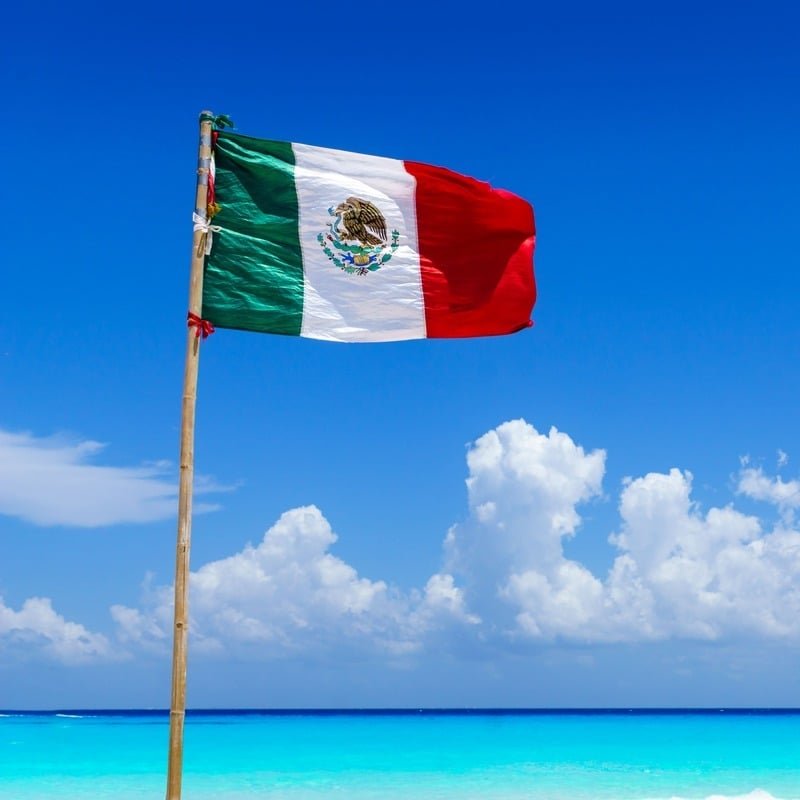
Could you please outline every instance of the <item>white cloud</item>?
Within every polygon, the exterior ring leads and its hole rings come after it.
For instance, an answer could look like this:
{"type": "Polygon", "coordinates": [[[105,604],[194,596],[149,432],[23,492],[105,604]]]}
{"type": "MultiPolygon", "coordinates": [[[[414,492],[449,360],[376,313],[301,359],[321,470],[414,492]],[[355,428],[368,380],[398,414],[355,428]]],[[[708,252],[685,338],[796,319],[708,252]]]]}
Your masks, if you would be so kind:
{"type": "MultiPolygon", "coordinates": [[[[322,650],[332,647],[374,647],[391,654],[401,654],[416,647],[406,600],[382,582],[360,577],[355,569],[328,551],[338,538],[316,506],[288,510],[266,533],[258,546],[249,545],[230,557],[207,563],[191,574],[191,627],[196,647],[212,653],[234,648],[242,654],[258,647],[265,654],[283,655],[288,652],[322,650]]],[[[113,612],[123,637],[128,641],[155,643],[166,638],[171,619],[172,587],[160,587],[148,593],[146,613],[116,605],[113,612]]],[[[433,588],[434,604],[458,606],[457,592],[447,598],[446,587],[433,588]]]]}
{"type": "Polygon", "coordinates": [[[598,581],[582,566],[563,557],[562,538],[575,535],[581,520],[576,506],[600,494],[606,452],[598,450],[589,453],[553,427],[546,436],[521,419],[503,424],[478,439],[468,453],[469,476],[467,480],[470,519],[452,528],[445,541],[446,565],[450,572],[463,579],[468,606],[501,634],[519,632],[534,636],[551,636],[568,632],[577,633],[594,617],[602,590],[598,581]]]}
{"type": "Polygon", "coordinates": [[[101,634],[89,631],[83,625],[69,621],[55,611],[49,598],[33,597],[26,600],[18,611],[8,607],[0,597],[0,653],[26,658],[38,656],[66,664],[77,664],[120,657],[113,652],[107,638],[101,634]]]}
{"type": "Polygon", "coordinates": [[[737,489],[739,493],[754,499],[772,503],[784,512],[800,507],[800,479],[785,481],[779,476],[771,478],[764,473],[762,468],[747,467],[740,470],[737,489]]]}
{"type": "Polygon", "coordinates": [[[112,618],[117,626],[117,634],[120,641],[124,644],[140,645],[147,649],[161,650],[161,648],[152,646],[166,643],[168,635],[164,627],[157,621],[138,610],[120,605],[113,605],[110,610],[112,618]]]}
{"type": "MultiPolygon", "coordinates": [[[[384,581],[366,578],[331,552],[338,539],[319,510],[313,506],[287,511],[267,532],[262,541],[227,558],[205,564],[190,576],[193,648],[211,653],[237,653],[269,658],[295,653],[381,654],[389,659],[430,650],[482,650],[561,641],[584,643],[644,642],[677,639],[708,641],[800,638],[800,534],[784,518],[773,527],[730,506],[703,509],[692,498],[692,474],[678,469],[623,480],[619,498],[620,524],[608,540],[617,552],[607,575],[598,575],[565,553],[564,540],[581,532],[581,505],[602,499],[605,451],[588,451],[554,428],[545,435],[521,419],[502,424],[478,439],[468,452],[468,517],[447,531],[443,564],[422,589],[401,592],[384,581]]],[[[165,649],[170,639],[172,587],[147,588],[141,610],[115,606],[112,612],[123,643],[165,649]]],[[[738,492],[783,508],[794,508],[793,482],[770,477],[742,462],[738,492]]]]}
{"type": "Polygon", "coordinates": [[[780,637],[800,635],[800,534],[780,528],[765,534],[759,520],[729,507],[711,508],[705,513],[691,501],[692,475],[673,468],[668,475],[651,473],[630,483],[623,491],[619,508],[623,521],[620,534],[612,539],[631,560],[633,571],[651,598],[650,625],[658,637],[683,637],[714,640],[741,635],[780,637]]]}
{"type": "Polygon", "coordinates": [[[455,585],[453,576],[447,573],[437,573],[430,577],[421,593],[416,591],[410,593],[410,618],[409,632],[421,647],[426,640],[436,645],[441,644],[444,636],[453,635],[460,637],[471,634],[470,628],[481,625],[481,618],[467,609],[463,590],[455,585]]]}
{"type": "MultiPolygon", "coordinates": [[[[106,446],[94,441],[72,441],[58,437],[42,438],[26,433],[13,433],[0,429],[0,513],[43,526],[95,527],[123,523],[142,523],[173,517],[176,513],[177,489],[171,468],[163,462],[135,467],[104,466],[91,463],[106,446]]],[[[196,490],[205,492],[226,490],[207,479],[199,478],[196,490]]],[[[213,510],[218,506],[198,502],[194,507],[197,513],[213,510]]]]}
{"type": "MultiPolygon", "coordinates": [[[[552,430],[546,437],[521,420],[500,426],[477,441],[468,458],[470,518],[450,531],[445,540],[446,562],[463,591],[465,607],[492,623],[495,633],[510,639],[567,640],[586,642],[641,641],[671,638],[714,640],[740,635],[775,637],[800,637],[800,533],[784,526],[765,533],[759,520],[729,507],[709,509],[705,514],[691,499],[692,475],[677,469],[624,481],[619,504],[621,528],[609,541],[620,551],[606,577],[593,575],[583,564],[565,557],[562,538],[574,535],[580,523],[578,505],[600,495],[605,453],[599,450],[588,454],[565,434],[552,430]]],[[[798,482],[771,479],[744,463],[738,491],[785,508],[798,504],[798,482]]]]}

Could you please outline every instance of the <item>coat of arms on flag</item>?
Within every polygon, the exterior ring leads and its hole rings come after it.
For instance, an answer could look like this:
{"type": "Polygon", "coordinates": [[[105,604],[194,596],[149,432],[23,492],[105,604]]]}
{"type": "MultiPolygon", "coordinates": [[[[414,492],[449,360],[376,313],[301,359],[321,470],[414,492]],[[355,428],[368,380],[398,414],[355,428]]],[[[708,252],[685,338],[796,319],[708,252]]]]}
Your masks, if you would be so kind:
{"type": "Polygon", "coordinates": [[[379,269],[389,262],[399,245],[400,232],[394,228],[391,234],[391,241],[387,238],[386,220],[377,206],[368,200],[352,196],[335,207],[329,208],[329,215],[335,218],[329,223],[327,232],[321,232],[317,238],[325,254],[332,263],[348,274],[366,275],[379,269]]]}

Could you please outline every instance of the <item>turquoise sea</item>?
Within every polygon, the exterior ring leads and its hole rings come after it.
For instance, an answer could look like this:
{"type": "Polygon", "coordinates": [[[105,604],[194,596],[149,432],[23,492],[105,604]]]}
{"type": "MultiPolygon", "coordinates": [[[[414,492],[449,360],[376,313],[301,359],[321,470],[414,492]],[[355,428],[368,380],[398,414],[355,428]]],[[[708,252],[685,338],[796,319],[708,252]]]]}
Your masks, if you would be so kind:
{"type": "MultiPolygon", "coordinates": [[[[733,711],[701,712],[431,712],[213,712],[191,712],[186,723],[184,799],[189,800],[242,800],[252,798],[299,800],[337,799],[492,800],[654,800],[658,798],[731,798],[800,800],[800,712],[733,711]]],[[[0,798],[11,800],[51,799],[136,800],[164,797],[168,717],[162,712],[75,712],[5,713],[0,717],[0,798]]]]}

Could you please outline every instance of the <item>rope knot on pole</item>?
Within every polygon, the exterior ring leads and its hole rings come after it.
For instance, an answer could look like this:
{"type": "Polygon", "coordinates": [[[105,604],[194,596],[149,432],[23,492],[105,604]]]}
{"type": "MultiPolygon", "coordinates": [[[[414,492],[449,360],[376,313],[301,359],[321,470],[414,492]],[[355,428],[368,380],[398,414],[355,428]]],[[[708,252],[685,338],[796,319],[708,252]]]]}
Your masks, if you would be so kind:
{"type": "Polygon", "coordinates": [[[226,127],[231,128],[235,127],[233,120],[227,115],[223,114],[217,115],[207,112],[203,112],[200,116],[200,122],[210,122],[215,130],[219,130],[226,127]]]}
{"type": "Polygon", "coordinates": [[[222,229],[220,226],[211,224],[209,220],[201,216],[194,211],[192,217],[194,225],[193,230],[196,232],[201,230],[202,234],[199,244],[198,250],[208,256],[211,252],[213,241],[213,233],[219,233],[222,229]]]}

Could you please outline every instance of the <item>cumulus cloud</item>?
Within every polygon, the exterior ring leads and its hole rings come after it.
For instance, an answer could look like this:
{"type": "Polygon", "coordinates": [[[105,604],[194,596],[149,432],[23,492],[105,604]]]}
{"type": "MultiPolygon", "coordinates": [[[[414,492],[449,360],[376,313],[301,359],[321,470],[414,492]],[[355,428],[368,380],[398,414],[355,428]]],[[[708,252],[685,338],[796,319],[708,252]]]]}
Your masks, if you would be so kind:
{"type": "MultiPolygon", "coordinates": [[[[116,624],[118,638],[124,644],[141,646],[146,649],[160,651],[168,639],[167,628],[156,619],[139,610],[121,605],[113,605],[110,610],[112,618],[116,624]]],[[[162,623],[168,623],[165,618],[162,623]]]]}
{"type": "Polygon", "coordinates": [[[562,538],[574,536],[581,520],[576,507],[600,494],[606,454],[601,449],[587,453],[568,436],[553,427],[546,436],[521,419],[503,424],[478,439],[467,455],[469,474],[467,483],[470,519],[450,529],[445,541],[445,575],[455,574],[464,584],[468,606],[498,632],[507,634],[514,628],[537,636],[580,628],[579,619],[590,617],[589,606],[594,603],[599,588],[596,580],[582,565],[564,560],[562,538]],[[512,626],[509,614],[517,621],[512,626]]]}
{"type": "MultiPolygon", "coordinates": [[[[328,551],[338,538],[317,507],[309,506],[285,512],[256,546],[248,545],[232,556],[203,565],[190,576],[191,628],[196,648],[212,653],[235,648],[240,654],[257,650],[278,655],[296,652],[341,647],[357,648],[366,646],[399,655],[417,647],[407,599],[389,589],[387,583],[360,577],[354,568],[328,551]]],[[[152,646],[166,639],[172,612],[172,588],[166,586],[147,591],[146,612],[115,605],[113,612],[123,638],[152,646]]],[[[458,607],[458,593],[445,587],[431,587],[431,605],[458,607]]]]}
{"type": "MultiPolygon", "coordinates": [[[[792,512],[800,506],[800,479],[785,481],[779,476],[772,478],[766,475],[761,467],[751,467],[745,465],[739,472],[737,490],[741,494],[756,500],[765,501],[773,504],[783,513],[792,517],[792,512]]],[[[788,456],[781,451],[782,459],[782,467],[788,460],[788,456]]]]}
{"type": "MultiPolygon", "coordinates": [[[[623,481],[618,498],[619,521],[613,533],[600,532],[613,549],[613,562],[606,574],[597,574],[565,553],[564,541],[581,533],[586,504],[604,502],[605,450],[586,450],[555,427],[543,434],[522,419],[504,423],[478,439],[467,452],[468,515],[446,533],[441,566],[420,589],[401,591],[384,580],[365,577],[333,553],[337,537],[320,511],[312,506],[286,511],[256,545],[204,565],[190,576],[193,648],[210,653],[238,653],[266,657],[333,650],[355,656],[368,652],[396,658],[435,649],[517,648],[556,642],[597,643],[650,642],[674,639],[716,641],[739,638],[787,640],[800,638],[800,534],[785,514],[772,526],[729,505],[704,509],[692,498],[692,474],[676,468],[623,481]]],[[[147,588],[140,609],[115,606],[112,611],[120,638],[126,645],[165,649],[170,639],[172,588],[147,588]]],[[[795,509],[797,481],[772,478],[743,460],[737,483],[738,493],[788,511],[795,509]]]]}
{"type": "Polygon", "coordinates": [[[425,630],[440,624],[454,621],[471,625],[476,625],[481,622],[481,618],[467,610],[463,590],[455,586],[453,576],[448,574],[435,574],[428,580],[416,611],[417,616],[424,621],[414,627],[418,630],[425,630]]]}
{"type": "MultiPolygon", "coordinates": [[[[61,437],[36,437],[28,433],[13,433],[0,429],[0,513],[43,526],[95,527],[123,523],[143,523],[173,517],[176,512],[177,485],[170,465],[163,462],[135,467],[102,466],[92,462],[106,446],[93,440],[71,441],[61,437]]],[[[205,477],[197,481],[197,491],[203,492],[226,490],[205,477]]],[[[197,503],[195,510],[199,513],[216,509],[216,504],[197,503]]]]}
{"type": "Polygon", "coordinates": [[[741,513],[730,506],[703,511],[691,498],[692,478],[690,473],[672,469],[669,474],[651,473],[630,483],[623,490],[620,507],[623,523],[620,533],[611,539],[625,554],[651,601],[650,622],[656,635],[716,640],[740,634],[781,637],[800,635],[800,593],[797,580],[800,575],[800,534],[780,528],[765,533],[758,518],[741,513]]]}
{"type": "MultiPolygon", "coordinates": [[[[692,473],[674,469],[625,481],[619,498],[620,529],[608,539],[619,551],[607,575],[597,576],[580,563],[564,556],[563,539],[575,535],[580,524],[579,505],[600,496],[605,454],[600,450],[588,453],[555,428],[545,436],[522,420],[503,424],[477,441],[468,458],[469,520],[453,528],[445,539],[446,562],[463,590],[466,606],[492,621],[496,634],[509,639],[558,640],[593,642],[647,641],[670,638],[717,640],[730,636],[794,637],[800,635],[800,534],[784,526],[765,532],[759,519],[728,507],[703,510],[691,499],[692,473]]],[[[741,469],[738,492],[788,509],[798,503],[798,482],[772,479],[744,463],[741,469]]]]}
{"type": "Polygon", "coordinates": [[[67,620],[55,611],[49,598],[33,597],[26,600],[18,611],[8,606],[0,599],[0,654],[25,658],[40,657],[66,664],[77,664],[119,657],[113,651],[108,639],[101,634],[89,631],[81,624],[67,620]]]}

